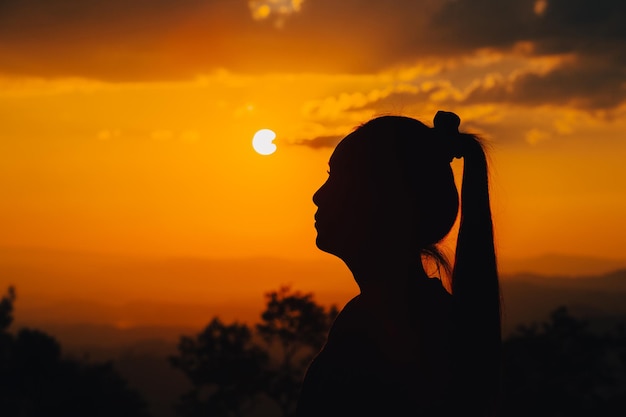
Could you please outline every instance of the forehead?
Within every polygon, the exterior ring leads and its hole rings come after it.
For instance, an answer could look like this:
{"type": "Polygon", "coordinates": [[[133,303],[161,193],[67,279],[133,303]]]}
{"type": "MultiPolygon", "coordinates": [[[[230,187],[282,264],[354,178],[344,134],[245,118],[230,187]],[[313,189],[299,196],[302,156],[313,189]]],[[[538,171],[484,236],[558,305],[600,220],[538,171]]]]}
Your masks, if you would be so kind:
{"type": "Polygon", "coordinates": [[[331,172],[335,173],[348,174],[352,173],[361,176],[373,176],[378,177],[382,175],[391,175],[396,174],[401,161],[398,154],[399,150],[394,135],[390,134],[374,134],[367,129],[360,128],[349,134],[339,142],[329,160],[329,165],[331,172]]]}
{"type": "Polygon", "coordinates": [[[356,131],[351,133],[339,142],[332,154],[329,160],[329,165],[332,170],[362,170],[373,165],[374,161],[372,152],[370,149],[369,141],[356,131]]]}

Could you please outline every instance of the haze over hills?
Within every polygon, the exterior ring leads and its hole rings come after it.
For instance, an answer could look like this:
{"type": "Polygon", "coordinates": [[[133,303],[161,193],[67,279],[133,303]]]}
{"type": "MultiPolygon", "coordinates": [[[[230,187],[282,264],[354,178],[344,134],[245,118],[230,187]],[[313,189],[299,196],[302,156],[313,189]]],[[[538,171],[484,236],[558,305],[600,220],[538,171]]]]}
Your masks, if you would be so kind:
{"type": "Polygon", "coordinates": [[[502,283],[504,326],[505,335],[520,324],[525,323],[544,321],[553,310],[560,306],[566,306],[571,313],[603,327],[609,327],[616,322],[626,322],[626,268],[605,274],[576,277],[545,276],[534,274],[519,274],[506,277],[502,283]]]}
{"type": "MultiPolygon", "coordinates": [[[[220,260],[193,258],[152,259],[115,255],[27,249],[4,249],[0,250],[0,285],[4,291],[10,284],[17,288],[16,324],[40,328],[58,337],[64,345],[106,348],[136,343],[143,340],[162,340],[171,345],[182,334],[197,332],[216,315],[226,321],[256,322],[264,306],[264,294],[285,285],[291,285],[293,289],[313,293],[320,304],[341,306],[358,292],[345,265],[331,255],[317,260],[289,260],[262,258],[220,260]]],[[[545,319],[550,311],[560,305],[567,305],[579,314],[626,316],[626,260],[604,259],[553,254],[524,260],[501,260],[505,333],[520,323],[545,319]]]]}
{"type": "Polygon", "coordinates": [[[575,255],[569,255],[554,253],[527,258],[505,258],[499,260],[499,267],[502,274],[507,275],[523,273],[565,277],[563,276],[576,277],[594,275],[606,273],[621,269],[626,269],[626,259],[617,259],[575,255]]]}
{"type": "Polygon", "coordinates": [[[37,250],[14,250],[0,250],[0,286],[16,285],[22,318],[27,321],[43,317],[56,321],[74,321],[78,316],[83,321],[101,324],[112,324],[121,328],[139,325],[198,325],[205,322],[205,317],[218,313],[228,319],[255,321],[263,305],[263,294],[286,284],[305,292],[314,292],[324,304],[345,302],[336,290],[338,286],[348,293],[357,289],[349,277],[349,271],[332,256],[321,262],[307,260],[301,261],[265,258],[231,259],[171,258],[134,257],[119,255],[37,250]]]}

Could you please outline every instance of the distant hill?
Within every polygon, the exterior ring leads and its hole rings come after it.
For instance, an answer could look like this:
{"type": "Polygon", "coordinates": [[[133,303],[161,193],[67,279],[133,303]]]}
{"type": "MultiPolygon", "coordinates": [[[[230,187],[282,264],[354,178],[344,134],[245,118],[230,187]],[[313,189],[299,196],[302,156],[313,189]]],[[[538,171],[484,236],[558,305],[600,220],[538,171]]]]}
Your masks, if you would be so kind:
{"type": "Polygon", "coordinates": [[[544,276],[536,274],[516,274],[502,277],[502,289],[504,308],[504,329],[506,334],[519,324],[545,320],[549,313],[559,306],[566,306],[572,314],[592,322],[597,323],[604,321],[608,324],[618,321],[626,322],[626,268],[601,275],[591,275],[574,277],[568,276],[544,276]]]}
{"type": "Polygon", "coordinates": [[[201,326],[216,314],[228,320],[235,319],[248,322],[256,320],[263,306],[265,293],[287,285],[304,292],[313,292],[320,303],[344,305],[356,292],[356,287],[346,267],[336,257],[326,256],[319,260],[282,259],[278,258],[243,258],[221,259],[185,257],[137,257],[114,254],[100,254],[38,249],[0,248],[0,291],[4,291],[10,284],[16,286],[18,318],[26,322],[75,323],[94,323],[112,325],[121,328],[150,325],[159,326],[201,326]]]}
{"type": "MultiPolygon", "coordinates": [[[[572,314],[595,322],[602,320],[608,323],[618,321],[626,322],[626,268],[606,274],[575,277],[561,276],[545,276],[537,274],[515,274],[502,276],[501,282],[503,301],[503,326],[506,335],[518,325],[545,320],[553,310],[560,306],[567,306],[572,314]]],[[[135,351],[140,352],[161,353],[174,347],[180,335],[191,335],[200,331],[204,325],[141,325],[122,328],[118,326],[103,324],[52,322],[42,319],[25,323],[19,319],[19,303],[16,325],[27,325],[40,328],[59,338],[63,345],[75,348],[97,348],[101,352],[108,350],[114,351],[123,346],[132,346],[135,351]],[[159,344],[160,340],[166,344],[159,344]]],[[[145,305],[145,309],[167,311],[171,309],[185,310],[180,313],[184,316],[191,316],[202,311],[205,324],[215,315],[225,318],[220,313],[197,305],[160,306],[156,302],[152,305],[145,305]]],[[[245,302],[241,305],[232,300],[229,310],[249,309],[245,302]]],[[[260,308],[254,315],[258,317],[260,308]]],[[[226,316],[226,320],[231,321],[231,317],[226,316]]]]}
{"type": "Polygon", "coordinates": [[[551,253],[534,257],[520,258],[503,258],[499,259],[499,266],[501,273],[509,275],[523,273],[538,274],[546,276],[569,276],[576,277],[590,275],[598,275],[621,269],[626,269],[626,259],[616,259],[596,257],[551,253]]]}
{"type": "MultiPolygon", "coordinates": [[[[190,326],[140,326],[122,329],[108,325],[81,323],[74,324],[52,323],[40,323],[31,325],[52,335],[60,340],[63,346],[76,353],[89,352],[95,358],[110,356],[111,352],[117,352],[121,349],[136,352],[158,355],[167,355],[173,353],[181,335],[194,335],[203,329],[190,326]]],[[[17,326],[21,325],[18,320],[17,326]]]]}
{"type": "MultiPolygon", "coordinates": [[[[0,291],[4,291],[9,284],[17,288],[16,323],[39,327],[55,335],[66,345],[111,347],[133,344],[141,340],[176,340],[176,335],[200,329],[216,314],[226,321],[256,322],[264,305],[264,293],[287,284],[300,291],[313,293],[318,303],[342,305],[358,291],[344,263],[331,256],[315,260],[256,258],[234,259],[186,258],[155,258],[59,251],[44,249],[0,248],[0,291]]],[[[558,305],[568,305],[572,310],[589,317],[612,316],[620,317],[626,313],[626,260],[620,260],[553,254],[532,258],[501,261],[505,332],[519,324],[544,319],[558,305]]]]}

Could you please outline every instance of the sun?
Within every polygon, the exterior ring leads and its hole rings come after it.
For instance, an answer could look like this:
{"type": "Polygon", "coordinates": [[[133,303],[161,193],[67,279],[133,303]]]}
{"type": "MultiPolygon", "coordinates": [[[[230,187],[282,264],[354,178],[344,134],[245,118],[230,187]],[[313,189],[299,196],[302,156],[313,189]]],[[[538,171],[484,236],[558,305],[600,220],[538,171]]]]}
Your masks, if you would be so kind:
{"type": "Polygon", "coordinates": [[[262,129],[256,132],[252,140],[252,146],[256,152],[262,155],[270,155],[276,151],[277,147],[272,141],[276,138],[276,133],[269,129],[262,129]]]}

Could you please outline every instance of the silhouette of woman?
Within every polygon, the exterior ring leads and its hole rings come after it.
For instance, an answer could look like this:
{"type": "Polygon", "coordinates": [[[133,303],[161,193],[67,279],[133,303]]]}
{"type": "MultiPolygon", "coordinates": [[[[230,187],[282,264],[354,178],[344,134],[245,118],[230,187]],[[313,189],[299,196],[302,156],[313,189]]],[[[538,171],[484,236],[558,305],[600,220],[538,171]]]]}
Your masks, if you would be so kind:
{"type": "Polygon", "coordinates": [[[329,177],[312,198],[318,209],[315,216],[318,248],[343,259],[361,290],[342,310],[333,324],[324,347],[310,364],[304,379],[296,413],[299,417],[376,415],[381,416],[496,416],[500,366],[500,296],[489,198],[487,159],[477,136],[458,132],[460,120],[457,114],[439,111],[435,117],[433,129],[414,119],[401,116],[383,116],[370,120],[345,137],[336,147],[329,161],[329,177]],[[460,210],[461,214],[454,265],[450,266],[438,245],[454,226],[459,210],[459,197],[450,163],[453,158],[463,158],[463,174],[460,210]],[[427,276],[424,264],[429,258],[451,276],[451,292],[447,291],[439,278],[427,276]]]}

